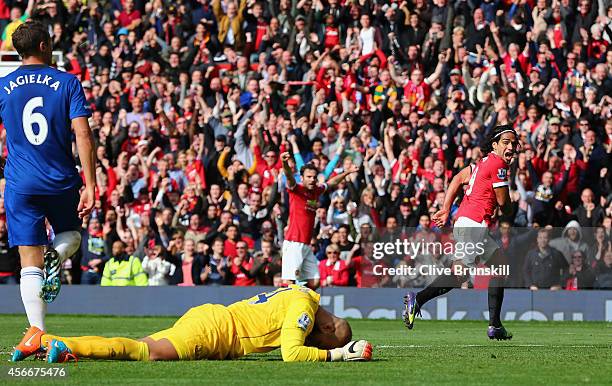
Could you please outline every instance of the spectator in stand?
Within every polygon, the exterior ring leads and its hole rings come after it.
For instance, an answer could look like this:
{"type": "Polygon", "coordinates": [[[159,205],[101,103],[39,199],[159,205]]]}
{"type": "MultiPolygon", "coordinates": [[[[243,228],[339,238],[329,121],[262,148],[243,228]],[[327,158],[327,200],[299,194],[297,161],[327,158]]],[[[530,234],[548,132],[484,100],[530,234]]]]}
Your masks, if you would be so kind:
{"type": "Polygon", "coordinates": [[[240,5],[238,6],[235,1],[230,0],[225,5],[225,10],[222,9],[221,0],[213,0],[212,5],[213,11],[218,24],[218,39],[220,43],[238,50],[243,49],[246,39],[243,33],[243,25],[244,13],[247,1],[245,0],[240,0],[240,5]]]}
{"type": "Polygon", "coordinates": [[[123,10],[119,11],[115,10],[114,14],[116,18],[116,22],[123,28],[125,28],[130,31],[136,29],[142,22],[140,11],[134,8],[134,0],[125,0],[123,3],[123,10]]]}
{"type": "Polygon", "coordinates": [[[612,289],[612,249],[608,249],[604,255],[603,259],[598,262],[595,268],[596,281],[595,282],[594,287],[598,289],[612,289]]]}
{"type": "Polygon", "coordinates": [[[594,271],[587,263],[585,254],[580,251],[575,251],[572,255],[572,259],[567,273],[564,278],[564,289],[569,290],[588,289],[592,289],[596,278],[594,271]]]}
{"type": "Polygon", "coordinates": [[[604,216],[604,210],[593,201],[594,197],[593,190],[587,188],[582,191],[581,198],[582,203],[579,207],[575,209],[573,213],[578,222],[581,226],[590,228],[598,226],[602,224],[604,216]]]}
{"type": "Polygon", "coordinates": [[[612,249],[612,243],[608,237],[605,228],[602,226],[598,226],[600,227],[595,228],[594,235],[594,241],[590,246],[587,255],[587,263],[594,269],[600,261],[602,261],[605,254],[608,250],[612,249]]]}
{"type": "Polygon", "coordinates": [[[189,219],[189,226],[185,234],[185,240],[190,240],[196,243],[204,239],[206,236],[205,228],[201,225],[200,221],[200,217],[197,213],[191,215],[189,219]]]}
{"type": "Polygon", "coordinates": [[[388,267],[383,260],[375,260],[373,257],[373,244],[370,242],[365,242],[361,244],[360,252],[361,253],[351,259],[350,264],[350,270],[354,275],[355,280],[357,287],[363,288],[384,287],[392,280],[388,275],[378,274],[374,273],[374,265],[378,265],[382,268],[388,267]]]}
{"type": "Polygon", "coordinates": [[[560,252],[561,252],[569,265],[572,261],[573,255],[575,251],[581,251],[585,256],[589,248],[587,243],[583,239],[583,232],[582,228],[578,222],[572,219],[566,226],[563,231],[561,236],[550,241],[550,246],[560,252]]]}
{"type": "Polygon", "coordinates": [[[563,255],[557,250],[549,245],[550,236],[549,235],[549,229],[539,229],[537,236],[537,246],[529,251],[528,251],[523,268],[523,274],[525,286],[532,290],[544,289],[557,290],[561,289],[562,277],[562,273],[567,270],[568,264],[563,255]]]}
{"type": "Polygon", "coordinates": [[[257,285],[270,286],[274,285],[274,276],[282,271],[281,257],[278,252],[273,249],[273,241],[269,240],[262,240],[261,245],[261,252],[256,253],[253,258],[253,264],[251,270],[251,276],[255,278],[257,285]]]}
{"type": "Polygon", "coordinates": [[[225,242],[224,250],[226,255],[231,258],[237,256],[238,243],[243,241],[248,245],[247,240],[253,241],[245,236],[241,236],[238,229],[238,226],[234,224],[230,224],[227,228],[226,234],[227,238],[225,242]]]}
{"type": "Polygon", "coordinates": [[[87,217],[83,222],[85,228],[82,233],[81,248],[82,255],[81,259],[80,266],[82,272],[81,277],[81,284],[86,284],[95,285],[100,284],[104,267],[104,263],[108,260],[105,250],[106,243],[102,227],[98,218],[91,218],[87,227],[87,217]]]}
{"type": "MultiPolygon", "coordinates": [[[[25,10],[16,4],[10,8],[10,22],[7,24],[3,24],[0,49],[7,51],[13,50],[12,35],[15,30],[30,17],[35,3],[35,0],[28,0],[27,7],[25,10]]],[[[48,5],[50,6],[50,3],[39,5],[38,4],[37,9],[41,9],[48,5]]],[[[8,3],[4,6],[7,7],[8,3]]]]}
{"type": "Polygon", "coordinates": [[[148,275],[148,286],[161,286],[168,285],[168,276],[172,274],[175,269],[176,271],[176,266],[166,260],[164,254],[165,252],[162,246],[153,244],[154,245],[146,247],[146,254],[142,262],[143,271],[148,275]]]}
{"type": "Polygon", "coordinates": [[[216,238],[212,243],[211,252],[204,261],[204,269],[201,274],[200,277],[202,284],[207,285],[225,285],[230,279],[228,271],[228,259],[224,253],[224,240],[221,238],[216,238]]]}
{"type": "MultiPolygon", "coordinates": [[[[398,275],[393,276],[392,281],[398,288],[420,287],[424,287],[427,283],[426,282],[427,277],[420,275],[417,270],[414,275],[410,275],[406,274],[398,275]]],[[[397,269],[404,270],[410,267],[418,268],[421,264],[413,259],[410,255],[406,255],[395,267],[397,269]]]]}
{"type": "Polygon", "coordinates": [[[101,286],[148,286],[147,274],[143,271],[140,260],[134,256],[126,253],[126,244],[122,241],[115,241],[112,246],[112,253],[111,257],[104,267],[101,282],[101,286]]]}
{"type": "Polygon", "coordinates": [[[177,266],[177,270],[179,270],[182,278],[178,285],[181,286],[193,286],[202,284],[201,278],[201,274],[203,270],[203,260],[201,256],[196,254],[195,243],[193,239],[185,239],[184,244],[184,249],[183,253],[179,255],[179,260],[177,266]]]}
{"type": "Polygon", "coordinates": [[[232,259],[229,267],[230,279],[231,284],[235,286],[251,286],[255,285],[254,275],[251,274],[251,269],[253,265],[252,258],[249,256],[247,243],[243,241],[238,241],[236,244],[236,256],[232,259]]]}
{"type": "Polygon", "coordinates": [[[326,259],[321,261],[319,264],[319,268],[321,279],[321,286],[326,287],[343,286],[347,286],[349,282],[349,272],[345,261],[340,259],[340,249],[336,244],[331,244],[326,249],[326,259]]]}

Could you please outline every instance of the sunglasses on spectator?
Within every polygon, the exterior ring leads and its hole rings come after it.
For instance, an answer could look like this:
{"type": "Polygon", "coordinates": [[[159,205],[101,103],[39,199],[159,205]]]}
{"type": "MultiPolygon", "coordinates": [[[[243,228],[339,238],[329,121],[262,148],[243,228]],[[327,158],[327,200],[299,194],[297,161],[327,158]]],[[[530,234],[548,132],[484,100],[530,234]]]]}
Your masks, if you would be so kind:
{"type": "Polygon", "coordinates": [[[332,252],[327,252],[327,255],[339,255],[339,252],[331,251],[332,252]]]}
{"type": "Polygon", "coordinates": [[[236,249],[246,249],[246,247],[241,246],[237,246],[239,247],[236,247],[236,249]]]}

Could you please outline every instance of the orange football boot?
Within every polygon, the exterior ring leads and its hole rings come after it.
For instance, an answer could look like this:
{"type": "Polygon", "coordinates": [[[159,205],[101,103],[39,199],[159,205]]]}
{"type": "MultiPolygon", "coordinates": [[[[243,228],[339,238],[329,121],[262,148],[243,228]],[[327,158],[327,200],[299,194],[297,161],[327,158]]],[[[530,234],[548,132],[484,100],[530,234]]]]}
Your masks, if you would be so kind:
{"type": "Polygon", "coordinates": [[[30,356],[35,354],[41,350],[41,338],[44,333],[45,332],[36,327],[32,326],[25,332],[23,339],[21,341],[16,347],[12,357],[13,362],[21,361],[30,356]]]}

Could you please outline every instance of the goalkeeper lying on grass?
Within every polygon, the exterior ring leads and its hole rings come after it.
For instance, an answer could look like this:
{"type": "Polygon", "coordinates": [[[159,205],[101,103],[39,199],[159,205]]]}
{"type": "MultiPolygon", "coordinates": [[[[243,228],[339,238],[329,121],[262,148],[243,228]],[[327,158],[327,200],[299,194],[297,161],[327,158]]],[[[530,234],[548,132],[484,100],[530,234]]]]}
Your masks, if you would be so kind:
{"type": "Polygon", "coordinates": [[[30,341],[40,345],[41,350],[47,350],[48,363],[64,362],[81,358],[148,361],[159,360],[235,359],[254,352],[267,352],[280,347],[283,360],[291,362],[302,361],[337,361],[370,360],[372,355],[372,345],[366,341],[350,342],[352,333],[348,322],[331,314],[319,306],[320,295],[306,288],[293,285],[267,293],[263,293],[228,306],[206,304],[191,309],[170,328],[156,333],[138,341],[126,338],[80,337],[68,338],[50,335],[41,331],[30,341]]]}

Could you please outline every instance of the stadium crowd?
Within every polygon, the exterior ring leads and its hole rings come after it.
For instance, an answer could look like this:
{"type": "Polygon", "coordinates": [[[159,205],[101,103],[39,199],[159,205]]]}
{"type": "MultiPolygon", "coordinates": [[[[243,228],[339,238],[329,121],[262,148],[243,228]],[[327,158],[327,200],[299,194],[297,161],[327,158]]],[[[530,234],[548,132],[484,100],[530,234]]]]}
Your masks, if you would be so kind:
{"type": "MultiPolygon", "coordinates": [[[[445,263],[449,256],[432,255],[372,257],[373,243],[401,238],[438,239],[446,235],[429,220],[442,204],[446,187],[458,170],[480,159],[483,140],[496,125],[510,124],[519,132],[521,147],[509,176],[516,215],[496,220],[494,233],[512,261],[511,286],[530,288],[612,288],[612,203],[609,156],[612,150],[612,6],[608,0],[275,0],[94,1],[0,0],[1,50],[12,50],[11,33],[28,17],[47,24],[56,50],[64,52],[66,70],[80,78],[93,112],[90,122],[96,139],[98,197],[93,213],[82,222],[82,251],[66,263],[64,280],[71,283],[111,285],[280,285],[281,246],[288,219],[288,197],[279,154],[290,151],[298,182],[300,167],[309,162],[318,168],[321,183],[355,164],[361,169],[319,200],[311,245],[319,261],[322,286],[422,286],[429,277],[379,276],[372,272],[373,264],[392,266],[445,263]]],[[[8,247],[5,221],[0,218],[0,282],[16,282],[17,252],[8,247]]],[[[6,156],[5,131],[0,139],[6,156]]]]}

